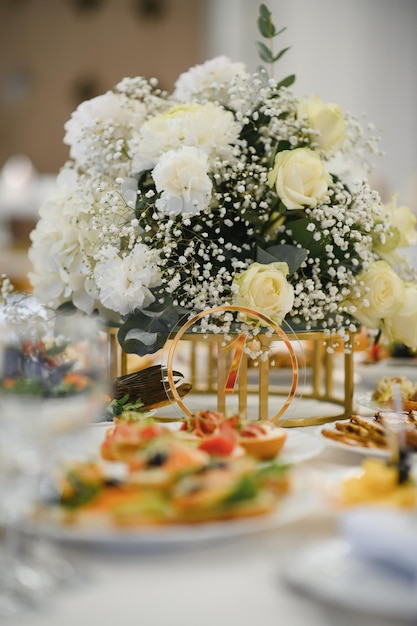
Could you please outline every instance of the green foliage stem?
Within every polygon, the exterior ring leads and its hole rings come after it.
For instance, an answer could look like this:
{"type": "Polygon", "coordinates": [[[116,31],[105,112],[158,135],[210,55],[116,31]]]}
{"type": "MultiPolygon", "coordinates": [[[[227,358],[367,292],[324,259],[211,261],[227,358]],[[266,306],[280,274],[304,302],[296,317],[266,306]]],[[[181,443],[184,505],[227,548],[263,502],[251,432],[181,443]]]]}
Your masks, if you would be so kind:
{"type": "MultiPolygon", "coordinates": [[[[268,40],[268,45],[261,41],[256,41],[256,45],[259,56],[261,60],[270,65],[270,76],[274,78],[274,65],[291,47],[284,47],[275,54],[274,49],[274,38],[283,33],[286,29],[286,26],[278,30],[272,20],[272,14],[265,4],[260,4],[259,9],[259,15],[257,21],[258,30],[262,37],[268,40]]],[[[295,80],[295,75],[290,75],[283,79],[279,84],[279,86],[290,86],[295,80]]],[[[261,67],[261,71],[266,72],[265,68],[261,67]]]]}

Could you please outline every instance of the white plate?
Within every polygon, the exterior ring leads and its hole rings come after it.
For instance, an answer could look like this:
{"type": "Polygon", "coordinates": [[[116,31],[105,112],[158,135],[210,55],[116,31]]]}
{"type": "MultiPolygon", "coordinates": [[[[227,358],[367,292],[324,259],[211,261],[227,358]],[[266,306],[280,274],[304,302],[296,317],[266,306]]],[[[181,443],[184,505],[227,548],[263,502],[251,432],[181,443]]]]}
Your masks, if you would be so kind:
{"type": "Polygon", "coordinates": [[[387,568],[379,567],[364,559],[354,556],[348,542],[342,539],[328,539],[306,546],[295,552],[287,559],[283,569],[284,579],[292,586],[310,596],[333,605],[386,617],[408,619],[417,618],[417,584],[387,568]]]}
{"type": "MultiPolygon", "coordinates": [[[[46,522],[38,524],[37,529],[50,538],[58,541],[82,544],[101,547],[118,548],[126,547],[134,549],[152,549],[181,546],[216,540],[224,540],[257,533],[279,528],[289,524],[317,511],[319,504],[319,498],[309,489],[294,489],[293,492],[282,498],[275,512],[257,517],[242,519],[202,523],[165,526],[157,526],[129,529],[118,529],[111,527],[94,527],[68,526],[46,522]]],[[[29,524],[25,530],[32,532],[29,524]]]]}
{"type": "MultiPolygon", "coordinates": [[[[320,433],[321,437],[327,445],[337,448],[352,452],[357,453],[364,456],[370,456],[383,458],[387,458],[389,454],[388,450],[384,449],[377,448],[373,448],[357,445],[352,445],[348,444],[338,441],[326,437],[320,433]]],[[[325,429],[329,429],[328,425],[325,429]]]]}
{"type": "Polygon", "coordinates": [[[287,439],[281,453],[278,458],[279,461],[288,464],[295,464],[312,458],[320,454],[324,447],[324,441],[322,441],[317,437],[292,428],[286,429],[287,435],[287,439]]]}
{"type": "MultiPolygon", "coordinates": [[[[349,444],[334,440],[321,434],[320,430],[320,435],[326,445],[337,448],[352,452],[357,453],[363,456],[369,456],[381,458],[388,458],[389,454],[389,450],[387,449],[375,448],[358,445],[349,444]]],[[[417,460],[417,452],[412,451],[410,457],[413,461],[413,462],[417,460]]],[[[330,429],[329,426],[325,426],[324,429],[330,429]]]]}
{"type": "Polygon", "coordinates": [[[354,399],[355,404],[357,404],[367,408],[375,411],[388,410],[394,410],[391,404],[387,402],[378,402],[372,399],[372,392],[365,392],[367,393],[358,394],[354,399]]]}

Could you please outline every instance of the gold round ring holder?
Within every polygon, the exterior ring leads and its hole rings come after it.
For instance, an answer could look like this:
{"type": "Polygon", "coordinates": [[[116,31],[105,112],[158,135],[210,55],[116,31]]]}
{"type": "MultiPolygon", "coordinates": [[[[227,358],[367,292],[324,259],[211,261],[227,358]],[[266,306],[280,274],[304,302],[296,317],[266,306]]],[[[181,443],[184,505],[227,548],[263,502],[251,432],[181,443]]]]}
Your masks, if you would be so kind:
{"type": "MultiPolygon", "coordinates": [[[[258,419],[277,422],[290,406],[294,398],[299,380],[299,370],[297,357],[293,346],[287,335],[282,328],[268,317],[258,311],[242,306],[223,305],[200,312],[187,320],[175,333],[168,351],[166,366],[169,389],[174,400],[185,416],[191,417],[192,413],[187,407],[176,389],[173,373],[174,369],[173,364],[175,354],[182,340],[192,340],[196,338],[196,333],[189,332],[192,327],[205,317],[214,316],[224,313],[234,313],[256,319],[270,330],[268,337],[266,333],[257,333],[256,338],[267,351],[273,336],[284,343],[289,355],[291,366],[291,381],[288,386],[288,392],[280,409],[272,417],[268,417],[268,399],[270,394],[269,383],[269,364],[268,359],[260,360],[259,367],[259,379],[257,387],[257,393],[259,404],[258,419]]],[[[248,337],[245,332],[237,333],[228,344],[225,340],[225,335],[215,333],[207,334],[203,330],[204,341],[215,342],[218,346],[216,387],[217,403],[217,410],[224,413],[226,409],[226,397],[234,391],[237,384],[238,408],[240,414],[247,414],[248,393],[251,393],[247,378],[248,359],[244,349],[248,337]],[[227,353],[235,348],[229,359],[229,367],[227,360],[227,353]]],[[[249,337],[252,342],[255,337],[249,337]]]]}

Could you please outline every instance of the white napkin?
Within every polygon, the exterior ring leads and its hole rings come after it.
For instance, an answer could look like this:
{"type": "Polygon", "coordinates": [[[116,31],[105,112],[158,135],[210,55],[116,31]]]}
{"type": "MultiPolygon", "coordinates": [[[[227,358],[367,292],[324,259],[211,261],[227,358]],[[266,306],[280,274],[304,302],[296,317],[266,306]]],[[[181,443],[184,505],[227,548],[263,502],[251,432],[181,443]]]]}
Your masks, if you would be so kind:
{"type": "Polygon", "coordinates": [[[417,581],[417,514],[384,509],[359,508],[342,515],[340,519],[340,530],[349,543],[353,553],[362,558],[369,560],[381,566],[389,568],[417,581]]]}

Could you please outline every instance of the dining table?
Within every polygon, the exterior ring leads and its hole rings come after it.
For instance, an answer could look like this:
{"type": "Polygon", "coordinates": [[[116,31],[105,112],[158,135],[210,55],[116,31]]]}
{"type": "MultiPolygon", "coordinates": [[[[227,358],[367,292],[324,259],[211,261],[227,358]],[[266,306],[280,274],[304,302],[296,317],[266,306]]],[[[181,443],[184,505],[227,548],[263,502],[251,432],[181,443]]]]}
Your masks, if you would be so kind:
{"type": "MultiPolygon", "coordinates": [[[[72,568],[72,575],[51,590],[44,602],[4,621],[15,626],[68,626],[93,624],[97,626],[166,626],[170,624],[185,626],[278,626],[339,626],[355,624],[362,626],[393,626],[417,623],[417,581],[351,554],[344,522],[349,512],[334,505],[332,498],[344,477],[359,471],[367,453],[362,449],[334,444],[321,435],[322,425],[288,428],[288,448],[282,451],[283,458],[291,464],[292,491],[282,499],[275,514],[247,520],[231,520],[144,532],[140,529],[124,534],[122,530],[95,536],[93,529],[84,534],[59,532],[53,537],[56,547],[72,568]]],[[[379,376],[399,371],[399,365],[393,359],[389,363],[359,364],[355,369],[355,394],[367,394],[379,376]]],[[[415,361],[404,364],[403,371],[417,373],[415,361]]],[[[313,400],[306,400],[302,410],[311,411],[313,400]]],[[[382,526],[386,512],[383,508],[378,511],[382,526]]]]}

